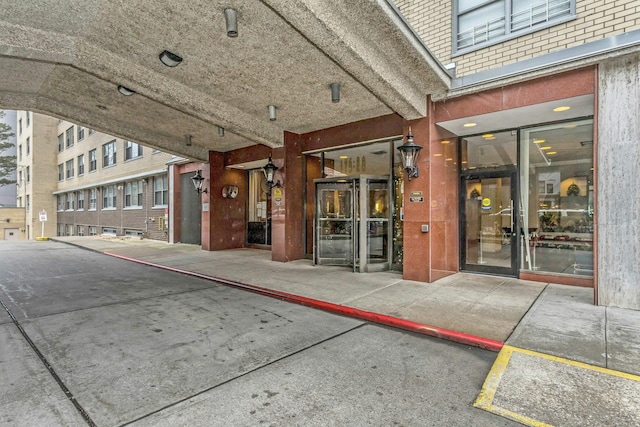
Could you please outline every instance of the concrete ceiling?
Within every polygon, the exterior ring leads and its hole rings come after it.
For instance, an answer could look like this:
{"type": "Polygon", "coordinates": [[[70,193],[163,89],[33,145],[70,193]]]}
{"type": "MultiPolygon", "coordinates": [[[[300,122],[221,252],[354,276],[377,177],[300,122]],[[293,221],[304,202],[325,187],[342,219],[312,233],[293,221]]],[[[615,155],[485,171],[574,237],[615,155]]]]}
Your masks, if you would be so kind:
{"type": "Polygon", "coordinates": [[[449,75],[418,39],[388,0],[225,0],[84,0],[32,0],[26,1],[0,0],[0,108],[28,110],[52,115],[191,159],[207,160],[208,150],[225,151],[257,144],[281,147],[284,131],[302,133],[396,112],[408,120],[426,115],[426,94],[444,93],[450,85],[449,75]],[[235,8],[238,18],[238,38],[226,36],[224,9],[235,8]],[[184,58],[175,69],[163,65],[157,57],[166,49],[184,58]],[[341,102],[331,103],[329,83],[341,83],[341,102]],[[277,106],[277,120],[270,122],[266,106],[277,106]],[[120,84],[137,92],[125,97],[116,90],[120,84]],[[186,134],[191,135],[192,146],[185,146],[186,134]],[[225,136],[218,135],[217,126],[225,128],[225,136]]]}

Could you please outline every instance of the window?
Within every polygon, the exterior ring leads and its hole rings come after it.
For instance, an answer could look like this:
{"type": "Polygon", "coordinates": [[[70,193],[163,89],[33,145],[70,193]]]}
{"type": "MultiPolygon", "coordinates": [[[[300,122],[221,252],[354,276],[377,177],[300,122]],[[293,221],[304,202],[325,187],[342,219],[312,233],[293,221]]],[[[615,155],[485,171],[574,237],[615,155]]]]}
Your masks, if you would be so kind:
{"type": "Polygon", "coordinates": [[[89,210],[96,210],[97,206],[97,188],[91,188],[89,191],[89,210]]]}
{"type": "Polygon", "coordinates": [[[58,196],[57,194],[57,210],[59,211],[63,211],[65,206],[65,197],[63,194],[59,194],[58,196]]]}
{"type": "Polygon", "coordinates": [[[84,210],[84,191],[78,191],[77,194],[77,209],[80,210],[84,210]]]}
{"type": "Polygon", "coordinates": [[[19,133],[21,136],[22,132],[22,119],[19,119],[18,122],[18,127],[19,133]]]}
{"type": "Polygon", "coordinates": [[[18,183],[17,181],[18,186],[21,186],[23,183],[23,171],[21,170],[19,171],[18,172],[18,183]]]}
{"type": "Polygon", "coordinates": [[[78,225],[77,228],[77,235],[80,236],[84,236],[84,226],[80,225],[78,225]]]}
{"type": "Polygon", "coordinates": [[[116,142],[115,140],[103,145],[102,151],[103,157],[103,167],[111,166],[116,164],[116,142]]]}
{"type": "Polygon", "coordinates": [[[130,160],[142,156],[142,146],[134,142],[130,141],[125,141],[125,160],[130,160]]]}
{"type": "Polygon", "coordinates": [[[126,183],[125,188],[125,207],[138,207],[142,206],[143,194],[142,181],[132,181],[126,183]]]}
{"type": "Polygon", "coordinates": [[[89,135],[91,135],[95,133],[95,130],[93,129],[89,129],[88,132],[89,135]]]}
{"type": "Polygon", "coordinates": [[[97,167],[97,154],[96,149],[94,149],[89,151],[89,172],[96,171],[97,167]]]}
{"type": "Polygon", "coordinates": [[[161,176],[154,177],[154,205],[159,206],[168,205],[168,187],[167,178],[166,174],[161,176]]]}
{"type": "Polygon", "coordinates": [[[116,189],[115,185],[110,185],[103,187],[103,202],[102,209],[116,209],[116,189]]]}
{"type": "Polygon", "coordinates": [[[30,195],[26,195],[25,204],[26,211],[30,211],[30,195]]]}
{"type": "Polygon", "coordinates": [[[57,223],[57,236],[64,236],[64,224],[57,223]]]}
{"type": "Polygon", "coordinates": [[[66,130],[66,146],[67,148],[73,146],[74,142],[74,130],[72,125],[71,127],[66,130]]]}
{"type": "Polygon", "coordinates": [[[78,176],[80,176],[84,174],[84,154],[77,156],[77,162],[78,176]]]}
{"type": "Polygon", "coordinates": [[[64,164],[59,164],[58,167],[58,181],[63,181],[64,179],[64,164]]]}
{"type": "Polygon", "coordinates": [[[68,236],[73,236],[73,225],[69,224],[68,223],[65,227],[65,235],[68,236]]]}
{"type": "Polygon", "coordinates": [[[67,193],[65,197],[66,202],[65,203],[65,210],[74,210],[74,193],[67,193]]]}
{"type": "Polygon", "coordinates": [[[86,128],[82,126],[78,126],[77,129],[77,140],[80,141],[84,139],[85,129],[86,128]]]}
{"type": "Polygon", "coordinates": [[[30,126],[30,122],[31,112],[27,111],[26,114],[26,127],[29,127],[30,126]]]}
{"type": "Polygon", "coordinates": [[[21,161],[22,161],[22,147],[21,143],[18,147],[18,160],[21,161]]]}
{"type": "Polygon", "coordinates": [[[27,137],[26,140],[26,155],[29,155],[30,153],[30,137],[27,137]]]}
{"type": "Polygon", "coordinates": [[[63,135],[62,133],[58,135],[58,152],[62,152],[64,149],[64,133],[63,135]]]}
{"type": "Polygon", "coordinates": [[[74,176],[74,161],[75,160],[71,159],[67,161],[66,162],[66,178],[69,179],[73,178],[74,176]]]}
{"type": "Polygon", "coordinates": [[[125,229],[124,234],[126,236],[138,237],[142,237],[143,236],[143,232],[138,230],[133,230],[125,229]]]}
{"type": "Polygon", "coordinates": [[[95,226],[89,226],[88,229],[89,236],[96,236],[97,234],[97,227],[95,226]]]}
{"type": "Polygon", "coordinates": [[[111,227],[103,227],[103,231],[102,229],[103,234],[111,235],[115,236],[116,234],[116,229],[111,227]]]}
{"type": "Polygon", "coordinates": [[[30,166],[28,166],[25,168],[26,174],[26,182],[29,183],[30,181],[30,166]]]}
{"type": "Polygon", "coordinates": [[[489,44],[501,42],[510,37],[515,37],[524,33],[536,31],[548,23],[556,23],[561,20],[569,18],[575,14],[575,0],[458,0],[456,4],[457,14],[457,20],[454,24],[457,34],[455,44],[457,50],[462,50],[479,45],[485,46],[489,44]]]}

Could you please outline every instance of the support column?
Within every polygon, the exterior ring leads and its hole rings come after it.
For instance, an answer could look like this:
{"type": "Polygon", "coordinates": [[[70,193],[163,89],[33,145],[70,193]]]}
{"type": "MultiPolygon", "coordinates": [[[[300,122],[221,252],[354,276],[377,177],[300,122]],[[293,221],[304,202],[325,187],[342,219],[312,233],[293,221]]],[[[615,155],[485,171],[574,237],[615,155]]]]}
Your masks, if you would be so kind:
{"type": "Polygon", "coordinates": [[[640,245],[640,177],[638,170],[640,163],[640,107],[638,101],[640,97],[640,53],[605,62],[599,66],[597,132],[598,137],[595,145],[596,155],[596,216],[595,227],[597,247],[594,279],[597,287],[597,304],[640,310],[640,269],[639,265],[640,245]]]}

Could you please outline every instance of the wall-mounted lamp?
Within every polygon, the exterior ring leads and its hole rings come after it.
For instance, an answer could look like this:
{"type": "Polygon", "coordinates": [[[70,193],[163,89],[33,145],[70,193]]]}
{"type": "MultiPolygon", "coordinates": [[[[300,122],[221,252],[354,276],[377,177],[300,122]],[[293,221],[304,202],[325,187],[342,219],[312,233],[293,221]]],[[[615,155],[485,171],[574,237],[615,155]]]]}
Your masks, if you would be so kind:
{"type": "Polygon", "coordinates": [[[171,67],[175,67],[181,63],[183,59],[183,58],[169,51],[165,50],[159,55],[159,57],[160,61],[165,65],[171,67]]]}
{"type": "Polygon", "coordinates": [[[207,193],[207,189],[202,189],[203,183],[205,179],[201,174],[201,170],[198,170],[194,176],[191,179],[193,183],[195,190],[198,194],[205,193],[207,193]]]}
{"type": "Polygon", "coordinates": [[[276,108],[274,105],[270,105],[268,106],[269,120],[271,121],[275,121],[276,119],[276,108]]]}
{"type": "Polygon", "coordinates": [[[274,179],[275,173],[279,168],[273,164],[271,155],[267,164],[263,167],[263,171],[266,179],[266,182],[270,192],[273,187],[280,187],[280,182],[278,181],[274,184],[274,179]]]}
{"type": "Polygon", "coordinates": [[[120,85],[119,84],[118,89],[119,93],[125,96],[130,96],[136,93],[136,92],[124,86],[120,85]]]}
{"type": "Polygon", "coordinates": [[[330,84],[331,94],[331,99],[333,103],[337,103],[340,102],[340,83],[332,83],[330,84]]]}
{"type": "Polygon", "coordinates": [[[217,126],[217,133],[219,137],[224,137],[225,133],[225,129],[223,127],[217,126]]]}
{"type": "Polygon", "coordinates": [[[187,146],[191,146],[192,144],[192,136],[188,134],[186,135],[185,136],[185,145],[187,146]]]}
{"type": "Polygon", "coordinates": [[[237,19],[237,14],[236,10],[229,8],[224,10],[225,21],[226,25],[227,36],[233,38],[238,36],[237,19]]]}
{"type": "Polygon", "coordinates": [[[401,155],[403,167],[406,172],[409,181],[414,177],[418,177],[419,173],[417,163],[418,156],[420,151],[422,147],[414,143],[413,139],[413,135],[410,126],[408,132],[406,139],[406,142],[402,145],[398,147],[401,155]]]}

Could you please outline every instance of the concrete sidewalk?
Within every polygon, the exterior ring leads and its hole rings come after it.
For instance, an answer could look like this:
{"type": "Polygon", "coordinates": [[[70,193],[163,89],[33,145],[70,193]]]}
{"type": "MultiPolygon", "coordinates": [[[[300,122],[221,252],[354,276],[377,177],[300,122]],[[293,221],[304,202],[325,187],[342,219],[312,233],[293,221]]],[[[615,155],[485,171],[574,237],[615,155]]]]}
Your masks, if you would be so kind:
{"type": "Polygon", "coordinates": [[[192,245],[170,244],[154,241],[96,237],[56,237],[55,240],[114,256],[204,278],[218,279],[261,291],[268,295],[335,312],[498,351],[502,349],[474,406],[528,425],[564,425],[568,426],[640,425],[640,351],[640,311],[594,306],[592,289],[526,281],[509,278],[459,273],[433,283],[425,283],[403,280],[400,274],[390,272],[359,274],[342,267],[313,266],[309,259],[285,263],[273,262],[269,251],[248,249],[209,252],[192,245]]]}

